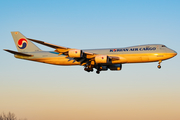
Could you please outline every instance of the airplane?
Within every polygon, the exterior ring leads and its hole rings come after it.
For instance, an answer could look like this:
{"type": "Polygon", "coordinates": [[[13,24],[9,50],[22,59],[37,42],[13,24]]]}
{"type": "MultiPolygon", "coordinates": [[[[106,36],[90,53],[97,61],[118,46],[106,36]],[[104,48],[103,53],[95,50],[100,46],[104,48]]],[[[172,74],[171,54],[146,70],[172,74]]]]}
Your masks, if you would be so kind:
{"type": "Polygon", "coordinates": [[[19,52],[16,51],[5,49],[4,50],[10,53],[14,54],[15,58],[39,62],[56,65],[79,65],[84,66],[84,70],[88,72],[92,72],[94,68],[98,71],[95,72],[98,74],[102,71],[106,71],[109,69],[113,71],[118,71],[122,69],[122,64],[133,63],[159,62],[157,67],[160,69],[161,67],[161,61],[169,59],[177,55],[177,54],[178,53],[162,44],[151,44],[134,46],[130,47],[120,48],[96,49],[89,49],[83,50],[72,48],[65,47],[52,44],[42,41],[34,39],[28,38],[27,38],[18,31],[13,31],[15,32],[11,32],[13,38],[18,51],[19,52]],[[56,49],[53,51],[43,51],[34,44],[33,42],[44,45],[51,48],[56,49]]]}

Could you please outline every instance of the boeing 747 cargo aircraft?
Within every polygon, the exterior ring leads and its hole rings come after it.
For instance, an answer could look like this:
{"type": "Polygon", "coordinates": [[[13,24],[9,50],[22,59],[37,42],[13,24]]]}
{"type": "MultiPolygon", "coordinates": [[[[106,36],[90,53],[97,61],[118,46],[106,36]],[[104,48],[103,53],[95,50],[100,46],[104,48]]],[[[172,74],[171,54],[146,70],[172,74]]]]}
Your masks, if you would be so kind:
{"type": "Polygon", "coordinates": [[[129,47],[121,48],[99,49],[95,49],[83,50],[65,47],[52,44],[48,43],[42,41],[29,38],[27,38],[17,31],[13,32],[11,32],[13,38],[18,51],[18,52],[6,49],[4,49],[4,50],[13,54],[16,58],[33,61],[51,64],[56,65],[79,65],[84,66],[84,70],[88,72],[92,72],[94,68],[98,71],[95,72],[99,75],[100,71],[105,71],[109,69],[113,71],[120,70],[122,69],[122,64],[131,63],[137,63],[154,62],[158,62],[158,66],[159,70],[161,67],[160,63],[164,60],[166,60],[171,58],[177,55],[177,53],[173,50],[161,44],[155,44],[141,45],[129,47]],[[56,49],[53,51],[43,51],[34,44],[33,43],[33,42],[47,46],[56,49]]]}

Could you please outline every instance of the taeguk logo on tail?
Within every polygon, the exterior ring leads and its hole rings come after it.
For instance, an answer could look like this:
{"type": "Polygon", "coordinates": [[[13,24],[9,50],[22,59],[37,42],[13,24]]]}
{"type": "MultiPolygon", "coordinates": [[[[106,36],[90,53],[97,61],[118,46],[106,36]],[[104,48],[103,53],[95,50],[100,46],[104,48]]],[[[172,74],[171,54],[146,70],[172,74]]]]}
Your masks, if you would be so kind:
{"type": "Polygon", "coordinates": [[[18,47],[21,49],[25,49],[27,47],[28,43],[26,39],[24,38],[22,38],[18,40],[18,47]]]}

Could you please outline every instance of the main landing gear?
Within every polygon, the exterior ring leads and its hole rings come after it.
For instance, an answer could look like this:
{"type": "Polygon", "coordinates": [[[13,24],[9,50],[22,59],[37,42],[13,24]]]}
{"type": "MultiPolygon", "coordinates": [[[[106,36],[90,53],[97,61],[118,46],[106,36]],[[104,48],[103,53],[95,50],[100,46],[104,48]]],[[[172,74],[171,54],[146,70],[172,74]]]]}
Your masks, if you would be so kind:
{"type": "Polygon", "coordinates": [[[101,73],[99,72],[103,69],[101,68],[103,67],[99,66],[95,69],[97,69],[96,73],[99,74],[101,73]]]}
{"type": "Polygon", "coordinates": [[[95,72],[98,74],[100,74],[100,71],[98,70],[95,72]]]}
{"type": "Polygon", "coordinates": [[[93,72],[93,68],[91,68],[85,67],[84,70],[88,72],[93,72]]]}
{"type": "Polygon", "coordinates": [[[160,60],[158,64],[160,65],[156,66],[160,69],[161,67],[160,63],[161,64],[162,61],[160,60]]]}
{"type": "Polygon", "coordinates": [[[83,69],[88,72],[93,72],[93,66],[91,65],[88,66],[83,69]]]}
{"type": "MultiPolygon", "coordinates": [[[[95,66],[89,65],[84,68],[84,70],[88,72],[93,72],[93,67],[95,66]]],[[[99,74],[100,74],[100,72],[102,68],[99,66],[95,69],[97,69],[96,73],[99,74]]]]}

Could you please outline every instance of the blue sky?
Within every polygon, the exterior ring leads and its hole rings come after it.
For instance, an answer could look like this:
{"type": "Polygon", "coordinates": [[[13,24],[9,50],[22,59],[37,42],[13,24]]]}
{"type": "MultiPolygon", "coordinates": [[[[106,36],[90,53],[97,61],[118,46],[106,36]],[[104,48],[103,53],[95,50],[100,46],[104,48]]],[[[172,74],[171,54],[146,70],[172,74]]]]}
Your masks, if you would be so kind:
{"type": "MultiPolygon", "coordinates": [[[[19,31],[27,37],[42,40],[51,43],[63,46],[81,49],[122,47],[145,44],[164,44],[179,53],[180,51],[180,33],[180,6],[179,8],[180,1],[172,0],[136,0],[138,1],[128,0],[124,1],[118,0],[100,0],[96,1],[90,0],[85,1],[81,0],[55,1],[56,0],[46,1],[35,0],[27,1],[22,1],[18,0],[14,1],[8,1],[0,1],[0,28],[1,38],[0,50],[1,57],[0,68],[0,92],[2,99],[0,102],[0,112],[13,112],[19,117],[36,120],[41,119],[45,120],[51,118],[69,120],[73,118],[78,120],[83,119],[95,119],[99,120],[110,119],[122,119],[127,120],[136,119],[140,120],[150,118],[154,119],[161,118],[165,120],[180,119],[178,115],[180,100],[180,77],[179,72],[180,70],[179,55],[169,60],[162,62],[162,70],[157,70],[157,63],[129,64],[123,65],[122,71],[114,72],[109,71],[103,72],[99,75],[92,73],[84,72],[83,67],[77,66],[72,67],[58,66],[51,65],[16,59],[10,54],[1,49],[7,49],[16,50],[10,31],[19,31]]],[[[42,50],[51,50],[53,49],[38,45],[42,50]]]]}

